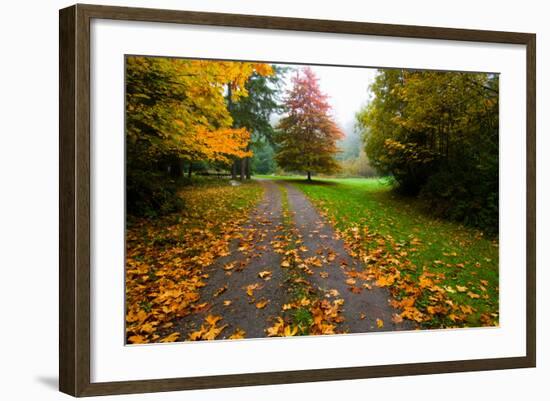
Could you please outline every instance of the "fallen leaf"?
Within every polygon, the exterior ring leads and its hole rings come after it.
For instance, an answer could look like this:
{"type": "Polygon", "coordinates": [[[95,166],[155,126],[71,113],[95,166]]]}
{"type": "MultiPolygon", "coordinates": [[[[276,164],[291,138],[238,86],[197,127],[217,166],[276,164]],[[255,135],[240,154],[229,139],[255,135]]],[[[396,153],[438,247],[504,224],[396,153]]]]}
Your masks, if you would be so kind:
{"type": "Polygon", "coordinates": [[[283,335],[284,336],[294,336],[297,334],[298,328],[299,327],[295,327],[287,326],[284,328],[283,335]]]}
{"type": "Polygon", "coordinates": [[[209,340],[214,340],[227,326],[228,325],[224,325],[220,327],[215,327],[217,326],[213,325],[208,330],[202,337],[202,339],[209,340]]]}
{"type": "Polygon", "coordinates": [[[265,307],[269,302],[269,300],[264,300],[266,299],[262,300],[256,303],[256,308],[261,309],[265,308],[265,307]]]}
{"type": "Polygon", "coordinates": [[[144,336],[140,335],[133,335],[128,338],[128,341],[132,343],[133,344],[143,344],[148,342],[144,336]]]}
{"type": "Polygon", "coordinates": [[[228,289],[228,285],[227,284],[225,285],[214,292],[213,296],[216,297],[217,297],[223,293],[228,289]]]}
{"type": "Polygon", "coordinates": [[[443,287],[447,292],[452,293],[456,293],[456,289],[455,291],[451,286],[445,286],[443,287]]]}
{"type": "Polygon", "coordinates": [[[277,336],[279,333],[284,327],[284,320],[280,317],[278,317],[276,322],[273,326],[266,329],[267,335],[270,336],[277,336]]]}
{"type": "Polygon", "coordinates": [[[460,307],[461,311],[465,314],[471,314],[475,311],[474,310],[471,306],[467,305],[461,305],[460,307]]]}
{"type": "Polygon", "coordinates": [[[228,270],[230,270],[234,268],[236,263],[237,262],[230,262],[232,263],[228,263],[224,265],[223,269],[227,271],[228,270]]]}
{"type": "Polygon", "coordinates": [[[362,292],[362,288],[361,287],[351,286],[347,288],[353,293],[356,294],[360,294],[362,292]]]}
{"type": "Polygon", "coordinates": [[[218,321],[222,319],[222,317],[221,316],[209,315],[205,318],[205,321],[211,325],[215,325],[218,321]]]}
{"type": "Polygon", "coordinates": [[[257,289],[263,288],[262,287],[262,285],[258,283],[253,283],[255,284],[251,284],[246,287],[246,292],[249,297],[253,297],[254,295],[253,291],[257,289]]]}
{"type": "Polygon", "coordinates": [[[160,342],[165,343],[173,342],[177,340],[180,336],[180,333],[178,332],[174,332],[160,340],[160,342]]]}
{"type": "Polygon", "coordinates": [[[384,324],[383,320],[382,320],[378,318],[376,320],[376,324],[378,328],[383,328],[384,326],[384,324]]]}
{"type": "Polygon", "coordinates": [[[392,317],[392,322],[397,324],[403,322],[403,317],[401,315],[397,314],[393,314],[392,317]]]}
{"type": "Polygon", "coordinates": [[[261,279],[267,280],[271,279],[272,273],[271,271],[261,271],[263,272],[259,272],[258,275],[261,279]]]}
{"type": "Polygon", "coordinates": [[[236,332],[227,338],[229,339],[244,339],[246,334],[246,333],[243,329],[237,328],[236,332]]]}

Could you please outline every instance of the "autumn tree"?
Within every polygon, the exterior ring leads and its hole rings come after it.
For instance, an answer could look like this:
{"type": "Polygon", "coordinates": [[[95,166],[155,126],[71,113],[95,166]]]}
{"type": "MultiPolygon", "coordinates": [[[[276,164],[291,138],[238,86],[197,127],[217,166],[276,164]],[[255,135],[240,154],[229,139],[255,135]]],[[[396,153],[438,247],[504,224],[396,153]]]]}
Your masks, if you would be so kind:
{"type": "Polygon", "coordinates": [[[340,168],[334,156],[338,153],[337,141],[345,136],[330,115],[331,108],[326,95],[321,92],[316,76],[311,68],[307,67],[296,72],[292,79],[293,88],[288,92],[285,102],[288,114],[282,119],[277,126],[276,142],[278,146],[275,158],[278,165],[284,169],[291,171],[298,171],[307,173],[307,179],[311,182],[311,173],[334,173],[340,168]]]}
{"type": "Polygon", "coordinates": [[[172,209],[168,201],[175,193],[174,183],[166,180],[164,176],[168,169],[175,178],[181,176],[181,167],[184,162],[205,161],[229,164],[233,158],[246,157],[251,153],[247,150],[251,133],[244,127],[233,127],[233,119],[227,108],[225,93],[227,86],[231,86],[231,101],[236,102],[249,94],[245,85],[252,73],[269,76],[272,72],[271,65],[256,63],[225,62],[149,57],[128,57],[126,61],[126,124],[127,194],[128,210],[132,212],[155,211],[163,208],[172,209]]]}
{"type": "Polygon", "coordinates": [[[380,70],[371,88],[373,99],[357,116],[358,123],[362,128],[365,141],[365,149],[371,163],[381,174],[391,174],[396,180],[401,191],[413,195],[419,194],[427,203],[430,210],[436,214],[480,227],[493,232],[498,231],[498,74],[402,70],[380,70]]]}

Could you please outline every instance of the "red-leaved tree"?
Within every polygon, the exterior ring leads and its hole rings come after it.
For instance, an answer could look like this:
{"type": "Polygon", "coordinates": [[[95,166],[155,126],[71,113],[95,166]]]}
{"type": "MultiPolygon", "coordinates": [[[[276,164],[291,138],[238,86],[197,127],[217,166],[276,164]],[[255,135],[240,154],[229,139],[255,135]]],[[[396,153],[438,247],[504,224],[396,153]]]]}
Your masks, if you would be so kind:
{"type": "Polygon", "coordinates": [[[288,115],[281,119],[277,127],[278,132],[276,138],[278,149],[275,158],[278,165],[285,170],[307,173],[308,180],[311,181],[311,172],[330,174],[340,169],[335,157],[338,152],[337,141],[345,136],[330,115],[331,107],[327,100],[327,95],[323,94],[319,87],[318,80],[311,68],[307,67],[297,72],[292,79],[293,86],[284,102],[288,110],[288,115]]]}

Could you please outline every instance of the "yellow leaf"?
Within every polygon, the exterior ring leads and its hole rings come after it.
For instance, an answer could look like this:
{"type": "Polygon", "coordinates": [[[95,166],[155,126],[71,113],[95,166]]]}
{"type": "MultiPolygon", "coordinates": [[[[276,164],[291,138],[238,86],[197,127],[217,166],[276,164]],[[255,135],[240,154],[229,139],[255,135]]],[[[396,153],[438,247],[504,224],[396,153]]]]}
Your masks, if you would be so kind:
{"type": "Polygon", "coordinates": [[[259,277],[265,280],[269,280],[271,278],[272,274],[272,272],[270,271],[261,271],[263,272],[259,272],[258,275],[259,277]]]}
{"type": "Polygon", "coordinates": [[[352,278],[350,278],[346,280],[345,283],[349,285],[354,285],[356,282],[356,280],[352,278]]]}
{"type": "Polygon", "coordinates": [[[265,307],[269,302],[269,300],[262,300],[257,303],[256,304],[256,308],[261,309],[265,308],[265,307]]]}
{"type": "Polygon", "coordinates": [[[180,333],[178,332],[174,332],[160,340],[160,342],[165,343],[173,342],[177,340],[180,336],[180,333]]]}
{"type": "Polygon", "coordinates": [[[312,257],[306,258],[304,262],[308,265],[311,265],[317,267],[321,267],[322,265],[322,261],[318,258],[316,256],[312,257]]]}
{"type": "Polygon", "coordinates": [[[217,327],[213,325],[208,330],[202,337],[202,339],[209,340],[214,340],[227,326],[228,325],[224,325],[220,327],[217,327]]]}
{"type": "Polygon", "coordinates": [[[195,331],[189,334],[189,340],[194,341],[196,341],[202,338],[202,336],[205,332],[205,328],[203,327],[201,327],[201,329],[197,331],[195,331]]]}
{"type": "Polygon", "coordinates": [[[378,318],[376,320],[376,324],[378,328],[383,328],[384,326],[384,324],[383,320],[382,320],[378,318]]]}
{"type": "Polygon", "coordinates": [[[228,263],[224,265],[223,269],[226,270],[230,270],[234,268],[236,263],[234,262],[230,262],[232,263],[228,263]]]}
{"type": "Polygon", "coordinates": [[[246,292],[249,297],[253,297],[254,294],[253,291],[262,287],[260,284],[256,283],[255,284],[251,284],[246,287],[246,292]]]}
{"type": "Polygon", "coordinates": [[[139,335],[133,335],[135,336],[130,336],[128,339],[129,342],[133,344],[143,344],[148,342],[146,339],[146,337],[139,335]]]}
{"type": "Polygon", "coordinates": [[[224,306],[228,306],[232,304],[232,301],[230,300],[224,300],[223,303],[224,306]]]}
{"type": "Polygon", "coordinates": [[[149,322],[144,324],[139,327],[139,331],[142,332],[149,333],[149,334],[156,330],[156,329],[153,324],[149,322]]]}
{"type": "Polygon", "coordinates": [[[222,317],[221,316],[209,315],[205,318],[205,321],[211,325],[215,325],[218,321],[222,319],[222,317]]]}
{"type": "Polygon", "coordinates": [[[307,306],[311,304],[311,302],[308,298],[304,297],[300,299],[299,304],[302,306],[307,306]]]}
{"type": "Polygon", "coordinates": [[[459,292],[463,292],[467,291],[467,287],[465,286],[461,286],[457,285],[456,287],[459,292]]]}
{"type": "Polygon", "coordinates": [[[474,310],[471,306],[467,305],[461,305],[460,308],[464,314],[471,314],[475,311],[474,310]]]}
{"type": "Polygon", "coordinates": [[[281,267],[287,268],[290,267],[290,264],[288,260],[283,260],[281,263],[281,267]]]}
{"type": "Polygon", "coordinates": [[[452,293],[456,293],[456,291],[450,286],[445,286],[443,287],[447,292],[452,293]]]}
{"type": "Polygon", "coordinates": [[[244,339],[246,334],[244,330],[239,328],[237,328],[236,332],[227,338],[231,339],[244,339]]]}
{"type": "MultiPolygon", "coordinates": [[[[320,327],[321,333],[326,335],[329,334],[335,334],[334,330],[336,327],[336,326],[332,324],[322,323],[320,327]]],[[[297,328],[295,328],[296,330],[297,332],[297,328]]]]}
{"type": "Polygon", "coordinates": [[[473,299],[477,299],[480,298],[480,295],[474,293],[470,291],[470,292],[467,293],[468,296],[473,299]]]}
{"type": "Polygon", "coordinates": [[[297,334],[298,328],[296,327],[286,326],[288,327],[285,327],[283,332],[283,336],[294,336],[297,334]]]}
{"type": "Polygon", "coordinates": [[[223,293],[228,289],[228,285],[227,284],[225,285],[214,292],[214,297],[217,297],[223,293]]]}
{"type": "Polygon", "coordinates": [[[277,336],[284,326],[284,321],[281,317],[277,317],[277,322],[271,327],[266,330],[269,337],[270,336],[277,336]]]}

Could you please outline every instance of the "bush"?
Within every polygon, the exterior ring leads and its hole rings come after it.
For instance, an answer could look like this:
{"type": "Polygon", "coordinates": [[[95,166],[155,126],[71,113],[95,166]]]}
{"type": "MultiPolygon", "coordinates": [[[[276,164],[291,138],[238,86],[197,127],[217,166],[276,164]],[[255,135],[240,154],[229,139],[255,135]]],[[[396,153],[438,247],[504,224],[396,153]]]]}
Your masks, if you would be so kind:
{"type": "Polygon", "coordinates": [[[499,226],[498,211],[498,182],[495,178],[497,174],[491,174],[478,170],[469,170],[457,169],[452,170],[444,169],[431,176],[420,192],[420,197],[425,203],[428,210],[436,216],[462,222],[467,225],[477,227],[492,235],[497,234],[499,226]]]}
{"type": "Polygon", "coordinates": [[[126,207],[128,213],[136,216],[153,217],[168,214],[180,210],[183,206],[183,201],[178,195],[178,190],[180,186],[177,180],[169,177],[165,174],[158,172],[148,172],[136,170],[128,170],[127,174],[126,191],[126,207]]]}

